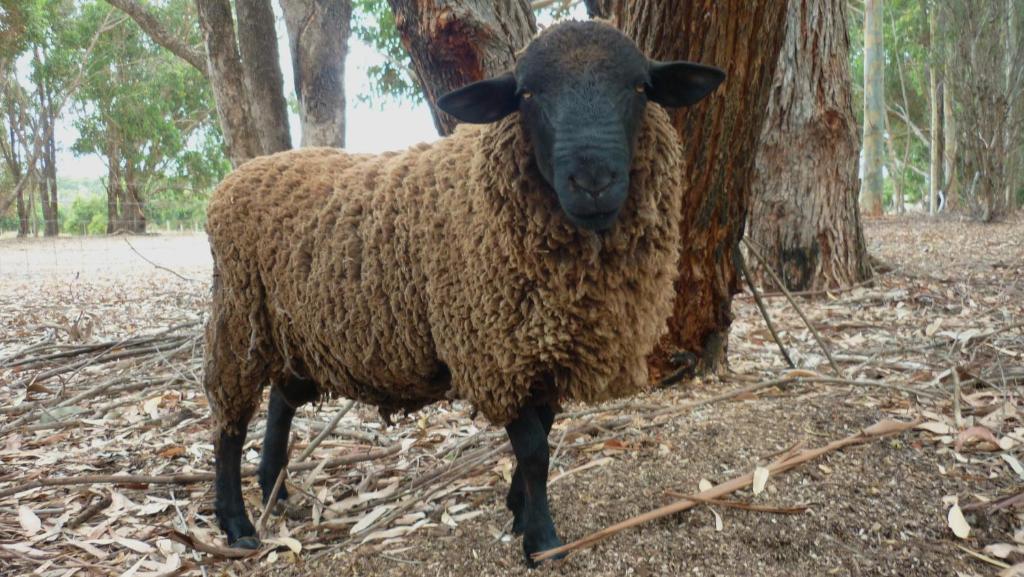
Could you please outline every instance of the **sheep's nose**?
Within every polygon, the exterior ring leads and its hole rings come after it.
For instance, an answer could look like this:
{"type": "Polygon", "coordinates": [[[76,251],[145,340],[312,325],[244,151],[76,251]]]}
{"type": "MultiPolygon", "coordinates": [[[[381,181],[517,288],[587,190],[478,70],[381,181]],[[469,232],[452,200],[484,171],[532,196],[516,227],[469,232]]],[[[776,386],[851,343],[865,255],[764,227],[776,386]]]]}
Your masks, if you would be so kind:
{"type": "Polygon", "coordinates": [[[615,181],[617,175],[613,171],[605,169],[592,169],[579,171],[569,176],[569,180],[574,189],[579,192],[584,192],[596,200],[604,192],[610,188],[615,181]]]}

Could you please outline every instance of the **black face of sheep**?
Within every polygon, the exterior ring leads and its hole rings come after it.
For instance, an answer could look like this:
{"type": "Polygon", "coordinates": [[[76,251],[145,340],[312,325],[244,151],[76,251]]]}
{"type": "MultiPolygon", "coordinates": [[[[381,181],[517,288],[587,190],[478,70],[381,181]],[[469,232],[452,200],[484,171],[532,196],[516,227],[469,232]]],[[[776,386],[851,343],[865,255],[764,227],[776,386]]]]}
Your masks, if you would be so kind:
{"type": "Polygon", "coordinates": [[[630,39],[609,25],[593,22],[567,22],[539,35],[523,52],[513,72],[469,85],[439,98],[438,107],[459,119],[470,123],[490,123],[518,111],[533,148],[538,169],[557,196],[561,208],[572,223],[586,230],[601,231],[612,228],[626,200],[635,143],[645,106],[651,101],[668,107],[691,106],[712,92],[726,76],[719,69],[689,62],[658,62],[647,59],[630,39]]]}

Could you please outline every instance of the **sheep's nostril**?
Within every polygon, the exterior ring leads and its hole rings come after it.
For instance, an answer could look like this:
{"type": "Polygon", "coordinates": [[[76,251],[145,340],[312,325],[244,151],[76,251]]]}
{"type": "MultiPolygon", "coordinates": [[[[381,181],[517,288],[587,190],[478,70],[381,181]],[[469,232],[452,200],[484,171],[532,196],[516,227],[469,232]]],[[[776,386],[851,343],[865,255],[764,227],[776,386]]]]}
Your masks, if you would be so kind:
{"type": "Polygon", "coordinates": [[[615,181],[615,173],[611,172],[600,174],[574,174],[569,176],[569,181],[573,189],[578,192],[584,193],[596,199],[603,193],[610,188],[615,181]]]}

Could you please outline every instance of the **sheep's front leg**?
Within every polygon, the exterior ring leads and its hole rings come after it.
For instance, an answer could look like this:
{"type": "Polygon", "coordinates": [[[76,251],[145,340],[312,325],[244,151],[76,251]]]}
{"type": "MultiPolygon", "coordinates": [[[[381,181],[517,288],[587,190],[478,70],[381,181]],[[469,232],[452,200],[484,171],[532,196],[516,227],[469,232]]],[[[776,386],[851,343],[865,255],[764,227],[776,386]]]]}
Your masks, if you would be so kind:
{"type": "Polygon", "coordinates": [[[247,516],[241,490],[241,467],[242,449],[245,441],[247,423],[243,423],[236,427],[236,433],[230,433],[224,428],[218,434],[215,450],[215,512],[221,528],[226,533],[229,545],[236,548],[257,549],[260,543],[254,527],[247,516]]]}
{"type": "MultiPolygon", "coordinates": [[[[513,513],[514,517],[512,528],[512,532],[517,535],[521,535],[524,530],[525,516],[521,514],[525,500],[525,489],[523,477],[523,469],[517,466],[512,478],[506,500],[506,506],[513,513]]],[[[549,435],[555,416],[555,410],[549,405],[544,405],[534,407],[543,427],[545,436],[549,435]]]]}
{"type": "Polygon", "coordinates": [[[534,553],[561,546],[562,542],[557,536],[551,516],[547,496],[547,483],[549,463],[549,449],[547,439],[550,423],[546,428],[538,407],[524,407],[517,419],[505,426],[517,460],[516,475],[520,476],[522,502],[515,513],[517,525],[521,528],[523,535],[523,548],[527,564],[532,567],[536,565],[530,556],[534,553]]]}

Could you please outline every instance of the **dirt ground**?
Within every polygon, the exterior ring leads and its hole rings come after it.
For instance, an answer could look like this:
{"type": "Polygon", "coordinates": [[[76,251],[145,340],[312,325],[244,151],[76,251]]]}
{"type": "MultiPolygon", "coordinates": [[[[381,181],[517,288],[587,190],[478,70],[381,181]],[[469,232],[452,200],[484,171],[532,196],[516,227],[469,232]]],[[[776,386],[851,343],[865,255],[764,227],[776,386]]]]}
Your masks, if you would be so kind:
{"type": "MultiPolygon", "coordinates": [[[[751,472],[799,442],[815,448],[886,419],[925,421],[922,429],[838,451],[771,478],[760,495],[747,488],[728,496],[729,501],[797,510],[773,513],[706,504],[632,529],[534,571],[525,568],[503,504],[512,459],[502,449],[502,433],[470,419],[463,405],[432,407],[385,430],[367,407],[353,410],[317,452],[320,459],[378,450],[392,453],[345,468],[298,473],[291,479],[296,517],[271,517],[266,534],[279,539],[253,559],[229,560],[170,542],[166,530],[177,529],[204,543],[217,544],[209,484],[91,483],[38,487],[27,484],[42,478],[119,473],[159,475],[208,470],[212,461],[204,399],[195,373],[201,367],[198,331],[208,290],[209,258],[203,237],[151,237],[123,239],[0,242],[0,382],[0,482],[0,575],[244,575],[273,577],[347,575],[484,577],[509,575],[922,576],[1000,575],[1024,560],[1024,508],[1018,498],[1024,484],[1024,433],[1024,221],[989,226],[905,218],[866,222],[869,249],[885,270],[872,285],[798,300],[827,342],[844,375],[834,383],[809,378],[689,409],[696,401],[789,375],[750,297],[736,297],[729,374],[659,390],[623,403],[594,408],[571,406],[553,429],[552,513],[566,543],[674,500],[666,491],[695,494],[704,480],[717,484],[751,472]],[[92,371],[34,359],[46,347],[120,340],[183,323],[196,326],[154,357],[146,349],[92,371]],[[151,389],[118,380],[124,398],[71,415],[38,415],[111,376],[143,373],[153,376],[151,389]],[[72,529],[67,526],[95,500],[109,496],[114,503],[72,529]],[[970,535],[956,537],[948,519],[954,502],[964,511],[970,535]],[[959,421],[952,399],[960,380],[959,421]],[[22,512],[31,509],[39,526],[22,512]]],[[[831,366],[786,300],[769,295],[769,309],[802,373],[828,375],[831,366]]],[[[300,449],[341,406],[335,403],[301,411],[296,426],[300,449]]],[[[251,427],[246,460],[257,462],[262,416],[251,427]]],[[[251,516],[258,516],[258,489],[251,478],[244,484],[251,516]]]]}

